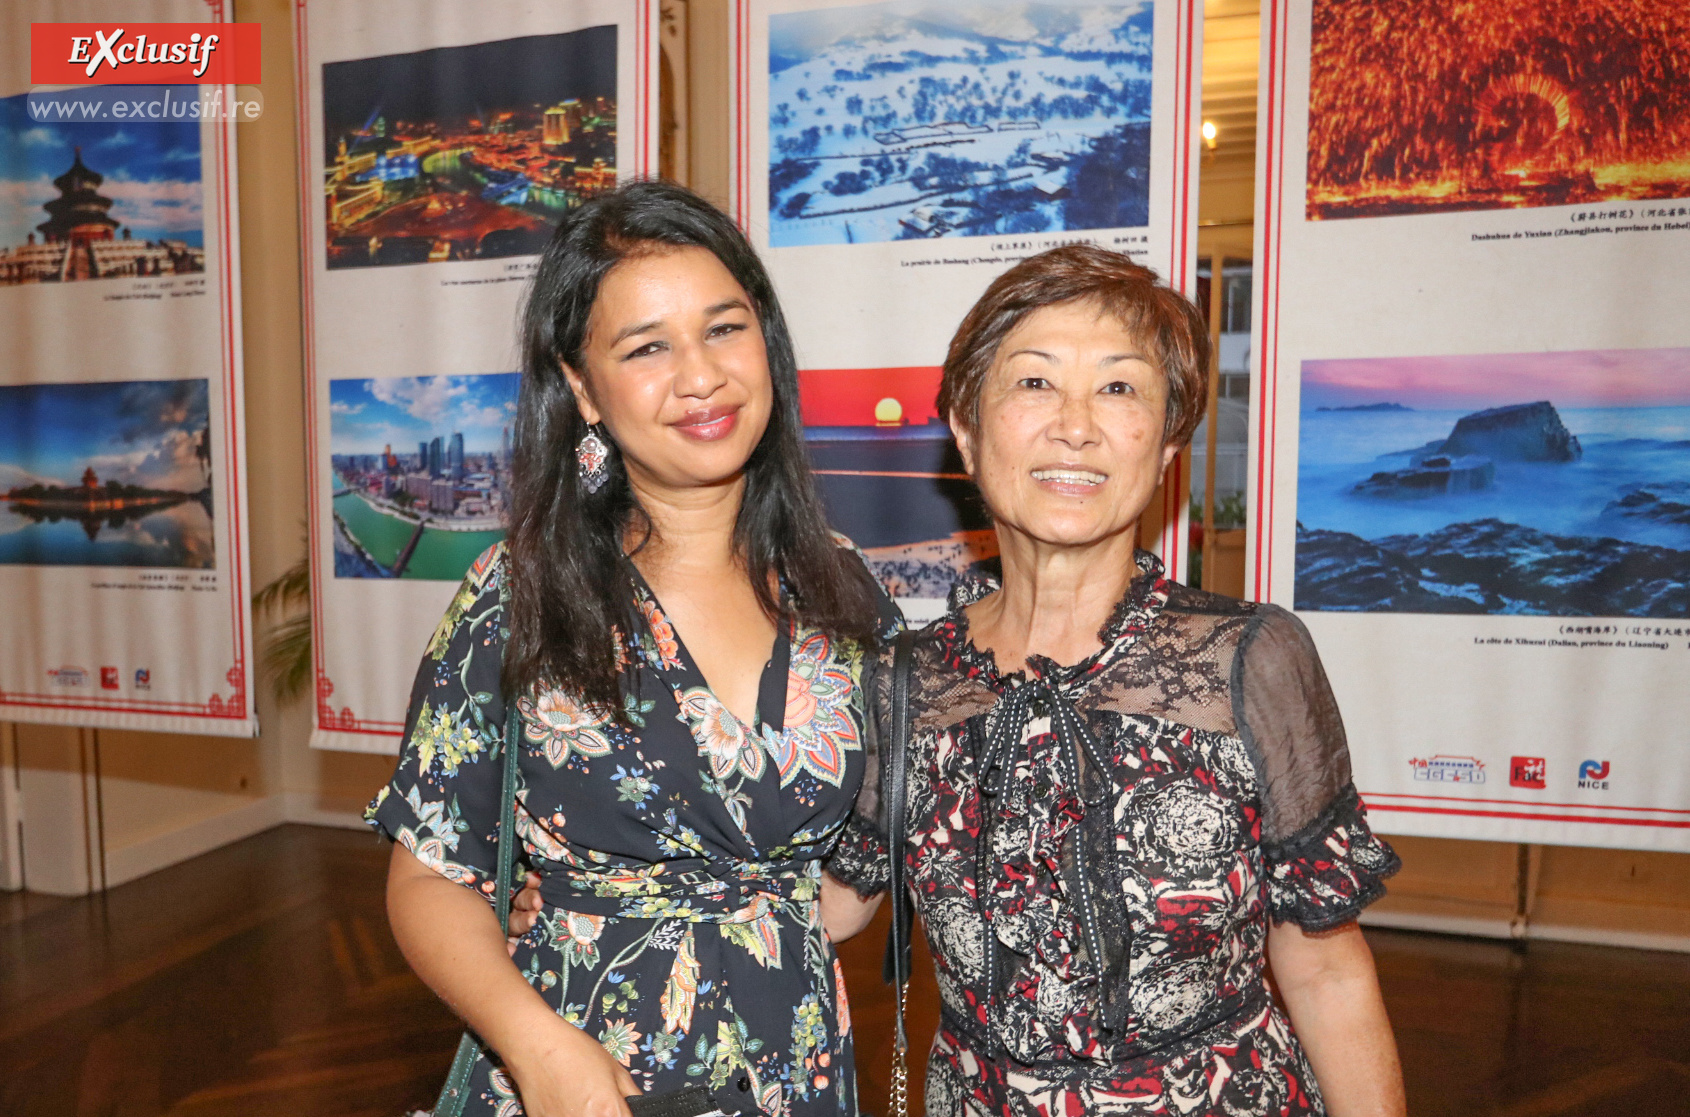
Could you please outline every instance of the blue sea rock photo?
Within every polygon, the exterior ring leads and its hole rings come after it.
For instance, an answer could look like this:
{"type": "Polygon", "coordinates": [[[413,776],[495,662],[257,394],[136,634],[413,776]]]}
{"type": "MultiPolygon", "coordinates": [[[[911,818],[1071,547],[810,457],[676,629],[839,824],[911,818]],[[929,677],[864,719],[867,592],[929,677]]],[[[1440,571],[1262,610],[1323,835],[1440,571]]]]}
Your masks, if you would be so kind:
{"type": "MultiPolygon", "coordinates": [[[[1460,417],[1449,436],[1408,452],[1409,466],[1399,469],[1378,471],[1355,486],[1356,493],[1392,497],[1407,497],[1475,491],[1490,488],[1496,481],[1496,461],[1564,463],[1578,460],[1583,454],[1578,439],[1568,431],[1555,407],[1547,401],[1491,408],[1460,417]]],[[[1377,405],[1354,408],[1320,408],[1316,410],[1367,412],[1405,410],[1398,405],[1377,405]]]]}
{"type": "Polygon", "coordinates": [[[1535,461],[1564,463],[1578,460],[1583,453],[1578,439],[1568,431],[1555,407],[1548,401],[1492,408],[1464,416],[1457,422],[1449,437],[1437,450],[1443,455],[1484,455],[1496,460],[1531,462],[1535,461]]]}
{"type": "Polygon", "coordinates": [[[1686,528],[1690,528],[1690,481],[1666,481],[1647,484],[1640,483],[1624,486],[1621,495],[1604,508],[1603,515],[1686,528]]]}
{"type": "Polygon", "coordinates": [[[1603,537],[1559,536],[1490,518],[1422,535],[1395,536],[1372,542],[1343,532],[1298,530],[1296,608],[1353,611],[1590,616],[1690,617],[1690,552],[1603,537]]]}
{"type": "Polygon", "coordinates": [[[1380,471],[1354,486],[1357,493],[1388,496],[1413,496],[1478,490],[1490,487],[1495,480],[1495,466],[1490,458],[1481,455],[1449,456],[1442,453],[1418,457],[1416,464],[1397,470],[1380,471]]]}
{"type": "Polygon", "coordinates": [[[1690,618],[1690,426],[1690,406],[1560,408],[1547,399],[1452,412],[1416,401],[1414,407],[1306,406],[1301,416],[1295,606],[1301,610],[1690,618]]]}

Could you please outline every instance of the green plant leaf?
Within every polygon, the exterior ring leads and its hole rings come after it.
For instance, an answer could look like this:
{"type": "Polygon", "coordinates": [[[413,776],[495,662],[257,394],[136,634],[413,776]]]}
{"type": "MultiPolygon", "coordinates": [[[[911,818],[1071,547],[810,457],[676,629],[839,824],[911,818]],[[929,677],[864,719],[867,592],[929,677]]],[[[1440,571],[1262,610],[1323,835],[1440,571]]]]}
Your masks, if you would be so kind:
{"type": "Polygon", "coordinates": [[[310,595],[310,570],[308,558],[303,557],[274,580],[254,592],[252,601],[255,615],[282,614],[281,619],[267,629],[259,647],[261,671],[278,703],[287,703],[298,699],[310,689],[313,669],[313,635],[311,614],[308,610],[291,616],[295,609],[308,606],[310,595]]]}

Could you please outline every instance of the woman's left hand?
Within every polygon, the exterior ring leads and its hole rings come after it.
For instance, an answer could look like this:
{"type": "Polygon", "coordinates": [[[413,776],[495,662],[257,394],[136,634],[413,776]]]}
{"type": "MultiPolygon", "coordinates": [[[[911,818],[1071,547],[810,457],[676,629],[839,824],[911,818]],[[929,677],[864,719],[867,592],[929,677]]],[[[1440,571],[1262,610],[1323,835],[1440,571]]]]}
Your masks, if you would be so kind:
{"type": "Polygon", "coordinates": [[[1308,1057],[1331,1117],[1405,1117],[1406,1103],[1400,1061],[1379,985],[1373,957],[1357,923],[1351,922],[1324,932],[1308,932],[1293,923],[1271,924],[1266,945],[1274,982],[1284,1001],[1294,1029],[1308,1057]]]}
{"type": "Polygon", "coordinates": [[[523,887],[513,899],[507,933],[507,950],[513,957],[517,947],[518,940],[534,926],[543,905],[540,893],[540,873],[530,871],[523,877],[523,887]]]}

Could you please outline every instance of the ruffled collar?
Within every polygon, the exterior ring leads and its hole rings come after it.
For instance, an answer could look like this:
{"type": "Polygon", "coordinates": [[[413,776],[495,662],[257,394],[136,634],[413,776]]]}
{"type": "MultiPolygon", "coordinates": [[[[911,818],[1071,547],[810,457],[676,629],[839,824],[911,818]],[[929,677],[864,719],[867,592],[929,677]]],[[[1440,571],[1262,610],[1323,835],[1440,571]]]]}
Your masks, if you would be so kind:
{"type": "MultiPolygon", "coordinates": [[[[1151,552],[1137,550],[1134,559],[1140,573],[1134,578],[1098,633],[1100,648],[1076,664],[1062,666],[1043,656],[1029,657],[1028,666],[1035,676],[1067,691],[1119,658],[1142,636],[1167,603],[1170,587],[1160,560],[1151,552]]],[[[1001,693],[1027,680],[1027,670],[1002,671],[992,651],[977,647],[970,634],[966,608],[1001,590],[1001,580],[976,570],[957,582],[950,591],[946,613],[935,630],[942,654],[949,665],[1001,693]]]]}

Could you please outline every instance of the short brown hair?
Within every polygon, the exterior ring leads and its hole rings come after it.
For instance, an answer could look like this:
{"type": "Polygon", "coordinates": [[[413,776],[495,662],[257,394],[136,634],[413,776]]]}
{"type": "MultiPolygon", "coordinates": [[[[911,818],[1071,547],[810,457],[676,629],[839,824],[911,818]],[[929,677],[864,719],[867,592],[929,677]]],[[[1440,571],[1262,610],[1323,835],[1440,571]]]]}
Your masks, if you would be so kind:
{"type": "Polygon", "coordinates": [[[1205,409],[1210,345],[1205,319],[1193,303],[1160,281],[1154,271],[1132,262],[1126,255],[1087,245],[1072,245],[1049,249],[1016,265],[996,279],[967,314],[952,339],[943,368],[937,407],[940,415],[972,431],[978,428],[980,395],[1001,342],[1027,315],[1042,307],[1079,300],[1093,300],[1150,348],[1153,364],[1166,380],[1168,392],[1164,442],[1182,447],[1190,439],[1205,409]]]}

